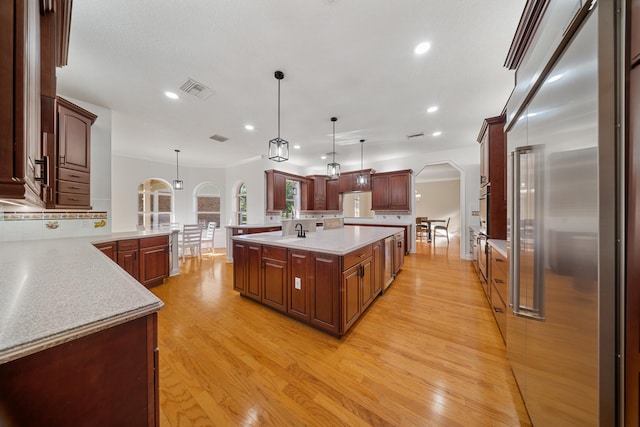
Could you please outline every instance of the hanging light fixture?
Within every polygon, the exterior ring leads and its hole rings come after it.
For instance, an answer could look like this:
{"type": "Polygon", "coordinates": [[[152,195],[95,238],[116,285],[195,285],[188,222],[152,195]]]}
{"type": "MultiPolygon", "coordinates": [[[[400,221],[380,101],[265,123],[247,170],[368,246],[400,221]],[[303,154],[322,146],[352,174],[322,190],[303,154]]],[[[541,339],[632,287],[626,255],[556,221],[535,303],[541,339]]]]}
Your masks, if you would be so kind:
{"type": "Polygon", "coordinates": [[[333,161],[327,165],[327,174],[329,178],[334,179],[338,178],[340,175],[340,164],[335,162],[335,123],[338,119],[336,117],[332,117],[331,120],[333,123],[333,149],[332,151],[333,161]]]}
{"type": "Polygon", "coordinates": [[[361,138],[360,142],[361,146],[361,167],[360,174],[357,176],[356,181],[357,186],[362,187],[366,186],[367,184],[368,178],[363,169],[363,148],[365,140],[361,138]]]}
{"type": "Polygon", "coordinates": [[[284,77],[284,73],[281,71],[277,71],[273,74],[278,81],[278,134],[277,138],[271,139],[269,142],[269,152],[268,156],[270,160],[275,160],[273,161],[280,162],[287,161],[289,158],[289,143],[285,140],[280,137],[280,82],[284,77]]]}
{"type": "Polygon", "coordinates": [[[179,179],[179,169],[178,158],[180,150],[176,149],[175,148],[176,156],[176,178],[173,182],[173,188],[176,190],[181,190],[184,188],[184,184],[182,180],[179,179]]]}

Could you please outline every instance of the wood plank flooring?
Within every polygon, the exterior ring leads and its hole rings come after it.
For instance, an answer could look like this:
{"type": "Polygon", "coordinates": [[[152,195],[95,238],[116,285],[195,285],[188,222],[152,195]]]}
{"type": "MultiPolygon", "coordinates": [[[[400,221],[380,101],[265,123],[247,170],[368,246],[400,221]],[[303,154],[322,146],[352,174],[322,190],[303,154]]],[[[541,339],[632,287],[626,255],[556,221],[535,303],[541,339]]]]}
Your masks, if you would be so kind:
{"type": "Polygon", "coordinates": [[[436,243],[418,242],[418,253],[406,257],[403,271],[384,295],[380,296],[347,335],[338,340],[240,296],[232,288],[233,268],[219,247],[218,254],[188,259],[181,267],[182,274],[151,290],[166,303],[159,316],[161,426],[508,426],[531,425],[507,361],[505,347],[470,261],[459,259],[459,239],[452,239],[450,244],[439,238],[436,243]]]}

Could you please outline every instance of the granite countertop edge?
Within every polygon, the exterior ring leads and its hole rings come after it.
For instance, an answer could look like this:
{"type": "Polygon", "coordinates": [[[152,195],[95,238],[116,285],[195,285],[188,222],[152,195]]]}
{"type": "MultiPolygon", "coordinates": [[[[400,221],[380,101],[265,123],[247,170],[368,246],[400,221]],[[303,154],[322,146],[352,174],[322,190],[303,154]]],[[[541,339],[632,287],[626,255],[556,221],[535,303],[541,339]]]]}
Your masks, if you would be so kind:
{"type": "Polygon", "coordinates": [[[488,244],[500,253],[503,257],[507,258],[507,241],[505,240],[493,239],[488,239],[488,244]]]}

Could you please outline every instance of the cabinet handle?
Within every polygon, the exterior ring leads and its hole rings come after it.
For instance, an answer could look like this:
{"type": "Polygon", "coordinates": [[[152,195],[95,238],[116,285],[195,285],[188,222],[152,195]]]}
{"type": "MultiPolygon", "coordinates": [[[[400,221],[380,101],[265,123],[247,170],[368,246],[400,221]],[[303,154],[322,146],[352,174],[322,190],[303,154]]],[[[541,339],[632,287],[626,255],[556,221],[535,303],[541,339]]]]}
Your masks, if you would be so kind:
{"type": "Polygon", "coordinates": [[[493,306],[495,307],[493,307],[494,311],[494,312],[499,313],[503,313],[503,310],[501,308],[493,306]]]}
{"type": "Polygon", "coordinates": [[[80,178],[80,176],[73,174],[72,174],[69,176],[76,178],[80,178]]]}
{"type": "Polygon", "coordinates": [[[358,255],[358,258],[361,258],[365,256],[365,255],[366,254],[362,253],[358,255]]]}
{"type": "Polygon", "coordinates": [[[63,165],[66,163],[66,155],[61,155],[60,158],[60,164],[63,165]]]}
{"type": "Polygon", "coordinates": [[[494,258],[496,262],[504,263],[505,261],[504,259],[498,258],[494,258]]]}
{"type": "Polygon", "coordinates": [[[505,284],[503,283],[505,282],[500,279],[495,279],[494,277],[494,281],[499,284],[505,284]]]}
{"type": "Polygon", "coordinates": [[[400,240],[397,244],[397,247],[401,248],[402,247],[402,243],[400,240]]]}
{"type": "Polygon", "coordinates": [[[72,189],[79,190],[80,188],[79,187],[71,186],[70,188],[72,189]]]}

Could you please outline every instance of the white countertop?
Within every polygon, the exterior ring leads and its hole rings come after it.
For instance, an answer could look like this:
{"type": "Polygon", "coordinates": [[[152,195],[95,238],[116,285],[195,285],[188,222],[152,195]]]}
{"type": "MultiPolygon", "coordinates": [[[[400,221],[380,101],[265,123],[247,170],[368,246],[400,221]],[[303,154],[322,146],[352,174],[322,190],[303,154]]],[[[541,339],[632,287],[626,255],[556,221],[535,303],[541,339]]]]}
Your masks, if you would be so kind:
{"type": "Polygon", "coordinates": [[[91,244],[130,238],[148,237],[170,234],[165,231],[120,233],[105,236],[31,241],[3,242],[0,246],[0,363],[4,363],[139,317],[158,311],[164,305],[159,299],[91,244]]]}
{"type": "Polygon", "coordinates": [[[402,227],[414,224],[413,222],[397,220],[389,219],[372,218],[352,217],[345,217],[344,220],[345,224],[365,224],[386,225],[384,226],[391,225],[391,226],[396,225],[402,227]]]}
{"type": "Polygon", "coordinates": [[[487,241],[488,245],[489,245],[496,249],[500,254],[506,258],[507,256],[507,240],[490,239],[487,241]]]}
{"type": "Polygon", "coordinates": [[[233,240],[242,241],[248,241],[268,245],[338,255],[344,255],[352,251],[400,232],[404,232],[404,228],[398,227],[372,227],[346,226],[342,228],[327,230],[319,229],[315,232],[307,233],[307,238],[299,238],[295,235],[283,236],[280,231],[239,236],[232,237],[233,240]]]}

